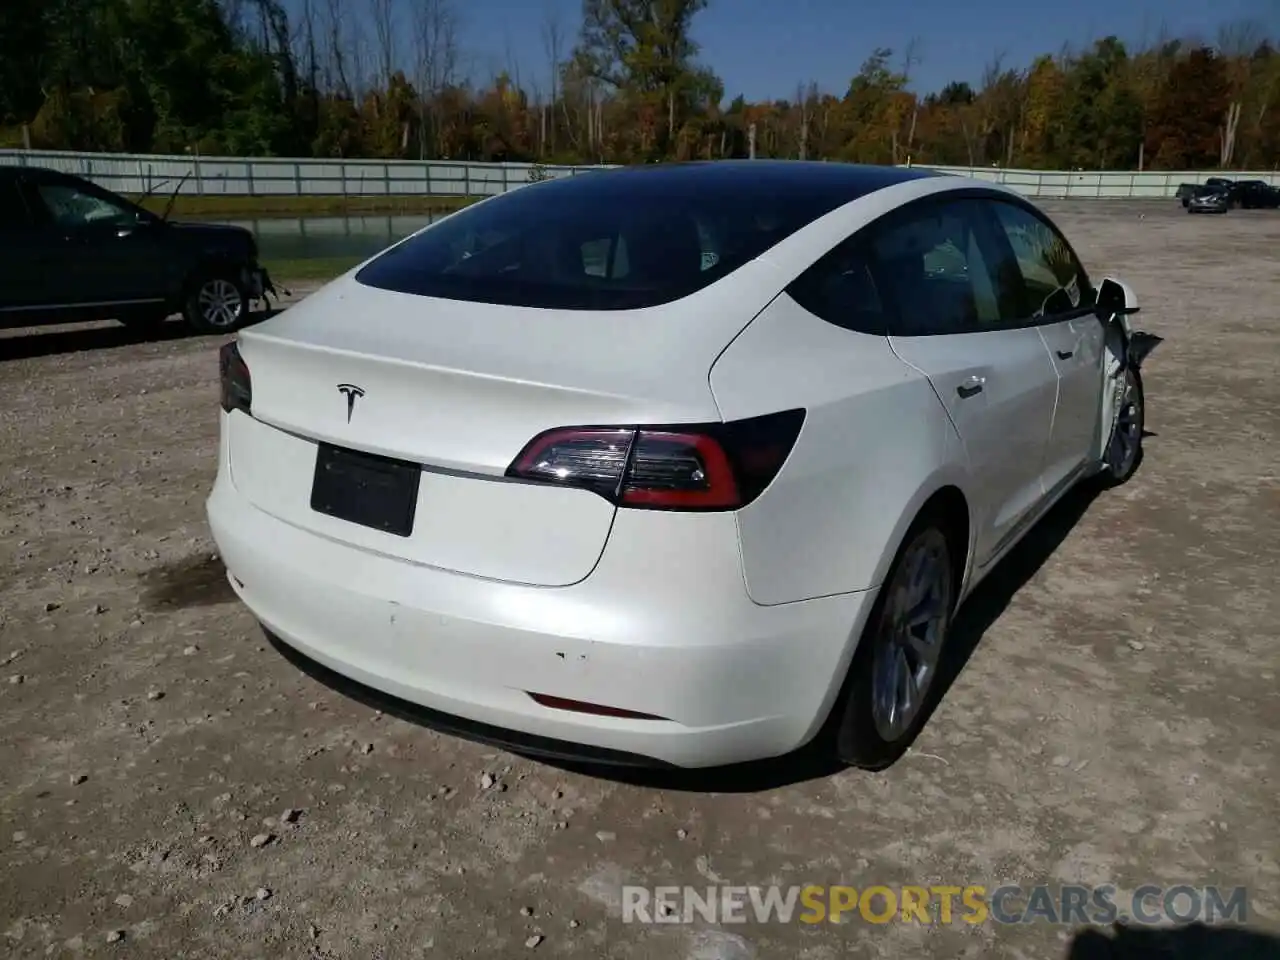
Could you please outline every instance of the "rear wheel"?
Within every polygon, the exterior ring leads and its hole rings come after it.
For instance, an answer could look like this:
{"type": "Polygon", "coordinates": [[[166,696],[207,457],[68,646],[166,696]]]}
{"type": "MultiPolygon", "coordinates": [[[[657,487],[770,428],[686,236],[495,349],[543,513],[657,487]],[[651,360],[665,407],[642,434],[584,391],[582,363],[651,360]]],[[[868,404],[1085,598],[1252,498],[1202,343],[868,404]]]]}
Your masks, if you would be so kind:
{"type": "Polygon", "coordinates": [[[230,269],[210,271],[199,275],[189,288],[183,312],[186,320],[196,331],[204,334],[231,333],[245,322],[248,316],[248,295],[243,283],[230,269]]]}
{"type": "Polygon", "coordinates": [[[925,719],[955,605],[957,582],[947,536],[937,517],[922,516],[912,525],[892,566],[860,641],[845,685],[835,745],[840,760],[867,769],[884,769],[905,753],[925,719]]]}

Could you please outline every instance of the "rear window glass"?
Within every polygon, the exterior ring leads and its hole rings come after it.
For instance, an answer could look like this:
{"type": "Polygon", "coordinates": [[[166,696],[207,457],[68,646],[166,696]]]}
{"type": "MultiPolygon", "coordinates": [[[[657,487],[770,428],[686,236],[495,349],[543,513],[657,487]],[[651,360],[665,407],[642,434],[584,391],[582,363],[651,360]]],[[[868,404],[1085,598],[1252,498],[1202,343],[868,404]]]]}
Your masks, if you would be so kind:
{"type": "Polygon", "coordinates": [[[452,215],[375,259],[357,274],[358,281],[369,286],[425,296],[526,307],[592,310],[629,310],[669,302],[691,294],[734,271],[803,226],[837,206],[842,198],[823,191],[785,197],[768,190],[744,190],[740,183],[717,184],[713,178],[700,178],[697,190],[687,189],[672,179],[639,175],[588,174],[566,181],[529,186],[452,215]]]}

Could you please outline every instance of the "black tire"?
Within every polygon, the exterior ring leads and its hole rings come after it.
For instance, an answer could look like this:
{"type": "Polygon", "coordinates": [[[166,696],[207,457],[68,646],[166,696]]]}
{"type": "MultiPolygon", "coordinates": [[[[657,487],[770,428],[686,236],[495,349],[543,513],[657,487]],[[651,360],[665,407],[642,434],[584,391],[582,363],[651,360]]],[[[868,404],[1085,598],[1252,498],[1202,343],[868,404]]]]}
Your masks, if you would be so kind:
{"type": "Polygon", "coordinates": [[[942,664],[962,573],[956,569],[944,519],[936,514],[924,514],[918,517],[906,534],[876,600],[859,642],[832,716],[827,735],[838,759],[846,764],[869,770],[881,770],[891,765],[905,753],[927,719],[938,692],[937,677],[942,664]],[[877,692],[885,689],[884,681],[877,685],[877,674],[887,666],[886,651],[896,646],[886,638],[895,632],[895,603],[913,572],[916,553],[922,549],[931,557],[941,580],[937,599],[939,620],[932,655],[932,663],[910,719],[901,718],[900,730],[889,731],[884,728],[885,712],[877,709],[877,692]]]}
{"type": "Polygon", "coordinates": [[[247,321],[249,314],[249,301],[246,288],[237,271],[227,268],[205,270],[196,275],[188,285],[183,307],[184,318],[193,329],[202,334],[223,334],[232,332],[240,327],[247,321]]]}
{"type": "Polygon", "coordinates": [[[1139,371],[1131,367],[1125,370],[1125,389],[1120,408],[1113,422],[1103,456],[1103,467],[1099,475],[1103,487],[1114,487],[1127,483],[1140,466],[1144,456],[1143,437],[1145,422],[1145,396],[1143,382],[1139,371]]]}

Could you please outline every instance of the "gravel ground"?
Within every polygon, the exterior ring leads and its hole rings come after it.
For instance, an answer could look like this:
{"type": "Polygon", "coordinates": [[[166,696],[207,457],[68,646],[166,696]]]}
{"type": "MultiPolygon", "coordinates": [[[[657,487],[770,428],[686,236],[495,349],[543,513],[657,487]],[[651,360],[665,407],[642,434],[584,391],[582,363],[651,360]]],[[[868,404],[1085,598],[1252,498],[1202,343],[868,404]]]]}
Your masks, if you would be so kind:
{"type": "Polygon", "coordinates": [[[1166,338],[1145,368],[1149,401],[1147,459],[1131,484],[1101,496],[1072,495],[977,594],[962,618],[956,678],[911,753],[884,774],[822,770],[801,759],[685,778],[630,777],[546,765],[436,733],[298,668],[267,643],[227,588],[203,515],[215,467],[216,339],[172,334],[152,343],[112,326],[0,334],[0,933],[8,956],[259,957],[509,957],[537,953],[569,958],[1057,957],[1074,930],[1049,924],[800,924],[623,924],[620,885],[1065,883],[1248,885],[1250,925],[1280,930],[1280,776],[1276,572],[1280,567],[1280,366],[1277,346],[1280,216],[1264,213],[1192,218],[1165,204],[1049,204],[1094,272],[1121,274],[1143,297],[1142,327],[1166,338]]]}

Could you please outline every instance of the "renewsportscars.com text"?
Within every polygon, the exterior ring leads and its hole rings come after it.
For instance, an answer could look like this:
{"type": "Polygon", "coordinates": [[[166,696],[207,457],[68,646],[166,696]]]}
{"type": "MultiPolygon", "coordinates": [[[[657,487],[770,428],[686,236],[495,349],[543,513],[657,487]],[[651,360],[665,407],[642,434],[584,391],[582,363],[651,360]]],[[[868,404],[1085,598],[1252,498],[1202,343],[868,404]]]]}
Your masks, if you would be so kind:
{"type": "Polygon", "coordinates": [[[1241,887],[1142,885],[1128,893],[1110,885],[1007,885],[991,888],[984,885],[818,886],[763,886],[655,887],[623,886],[623,922],[656,923],[790,923],[863,922],[875,924],[906,923],[929,924],[1018,924],[1109,925],[1120,921],[1147,924],[1231,921],[1241,923],[1247,920],[1247,890],[1241,887]]]}

